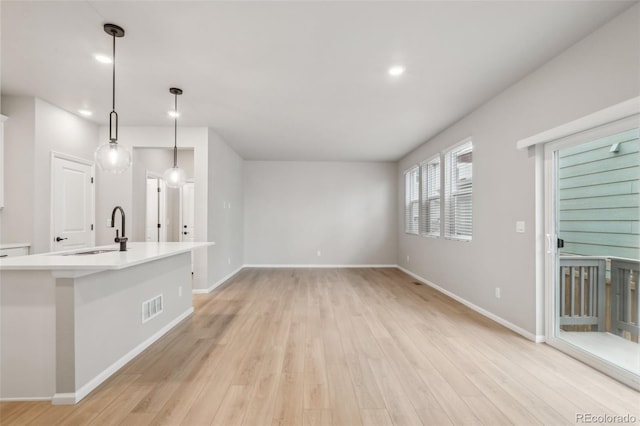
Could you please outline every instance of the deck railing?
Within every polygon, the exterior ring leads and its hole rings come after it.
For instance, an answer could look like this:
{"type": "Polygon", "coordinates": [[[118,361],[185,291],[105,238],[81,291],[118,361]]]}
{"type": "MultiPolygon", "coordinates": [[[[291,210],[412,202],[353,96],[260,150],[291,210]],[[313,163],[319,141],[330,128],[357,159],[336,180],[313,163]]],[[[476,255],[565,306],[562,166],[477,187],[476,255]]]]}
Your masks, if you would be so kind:
{"type": "Polygon", "coordinates": [[[561,328],[577,331],[608,331],[637,342],[640,331],[640,293],[638,289],[639,261],[612,257],[592,256],[560,256],[559,293],[559,320],[561,328]]]}
{"type": "Polygon", "coordinates": [[[640,316],[640,292],[638,288],[639,262],[629,260],[612,258],[611,263],[611,279],[613,298],[611,312],[612,317],[611,321],[614,334],[623,334],[626,332],[637,336],[640,332],[640,325],[638,319],[640,316]]]}
{"type": "Polygon", "coordinates": [[[590,326],[595,327],[597,331],[605,331],[605,296],[606,258],[600,257],[574,256],[561,256],[560,261],[560,284],[559,289],[560,295],[559,314],[560,326],[566,325],[573,326],[590,326]]]}

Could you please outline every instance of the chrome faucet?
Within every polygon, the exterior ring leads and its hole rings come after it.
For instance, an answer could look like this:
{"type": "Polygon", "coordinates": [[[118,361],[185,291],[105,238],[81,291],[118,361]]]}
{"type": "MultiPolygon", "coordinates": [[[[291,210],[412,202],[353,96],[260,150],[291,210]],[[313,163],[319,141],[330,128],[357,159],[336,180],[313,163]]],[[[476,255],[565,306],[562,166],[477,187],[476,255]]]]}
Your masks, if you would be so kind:
{"type": "Polygon", "coordinates": [[[128,238],[125,237],[125,215],[124,211],[121,206],[117,206],[112,210],[111,227],[114,228],[115,226],[115,215],[117,210],[119,210],[121,214],[121,224],[122,236],[120,237],[117,228],[116,231],[116,236],[114,241],[120,244],[120,251],[127,251],[126,244],[128,238]]]}

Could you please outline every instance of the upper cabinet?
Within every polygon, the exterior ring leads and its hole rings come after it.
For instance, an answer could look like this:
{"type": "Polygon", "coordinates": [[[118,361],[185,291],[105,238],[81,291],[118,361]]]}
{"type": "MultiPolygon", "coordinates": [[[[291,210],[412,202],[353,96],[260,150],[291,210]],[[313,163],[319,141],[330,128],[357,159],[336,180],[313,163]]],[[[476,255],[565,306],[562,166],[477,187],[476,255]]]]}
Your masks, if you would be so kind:
{"type": "Polygon", "coordinates": [[[4,208],[4,123],[8,117],[0,114],[0,209],[4,208]]]}

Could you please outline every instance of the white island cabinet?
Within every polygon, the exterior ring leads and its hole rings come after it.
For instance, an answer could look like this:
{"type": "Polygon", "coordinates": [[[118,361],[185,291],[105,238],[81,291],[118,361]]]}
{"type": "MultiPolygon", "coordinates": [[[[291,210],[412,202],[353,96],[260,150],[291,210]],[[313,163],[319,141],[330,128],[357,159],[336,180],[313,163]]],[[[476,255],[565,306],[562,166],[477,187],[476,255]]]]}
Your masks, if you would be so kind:
{"type": "MultiPolygon", "coordinates": [[[[191,251],[204,249],[213,243],[198,243],[130,243],[128,252],[110,251],[97,254],[75,255],[63,252],[4,258],[0,260],[0,400],[51,400],[55,404],[75,404],[120,368],[193,312],[192,296],[191,251]]],[[[112,246],[97,249],[116,249],[112,246]]]]}

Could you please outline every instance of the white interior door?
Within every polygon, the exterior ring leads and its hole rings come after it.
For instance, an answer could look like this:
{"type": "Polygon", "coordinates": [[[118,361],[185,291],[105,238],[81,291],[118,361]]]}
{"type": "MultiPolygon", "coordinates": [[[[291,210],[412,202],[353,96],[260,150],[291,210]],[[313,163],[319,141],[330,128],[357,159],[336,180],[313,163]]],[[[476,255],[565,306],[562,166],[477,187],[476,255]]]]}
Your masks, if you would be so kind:
{"type": "Polygon", "coordinates": [[[181,189],[181,214],[180,237],[180,241],[187,242],[194,242],[194,182],[187,182],[181,189]]]}
{"type": "Polygon", "coordinates": [[[157,217],[158,225],[158,242],[167,242],[167,230],[169,223],[167,212],[167,189],[165,181],[162,179],[158,179],[158,219],[157,217]]]}
{"type": "Polygon", "coordinates": [[[145,240],[146,242],[163,242],[167,241],[167,233],[168,221],[167,214],[166,185],[163,179],[150,176],[147,177],[146,202],[145,240]]]}
{"type": "Polygon", "coordinates": [[[93,165],[54,154],[52,158],[52,232],[51,250],[55,251],[78,248],[91,247],[95,244],[94,229],[94,200],[93,165]]]}
{"type": "Polygon", "coordinates": [[[159,210],[158,195],[158,179],[149,177],[147,178],[146,193],[146,210],[145,233],[145,241],[150,242],[157,242],[159,237],[158,224],[158,214],[159,210]]]}

